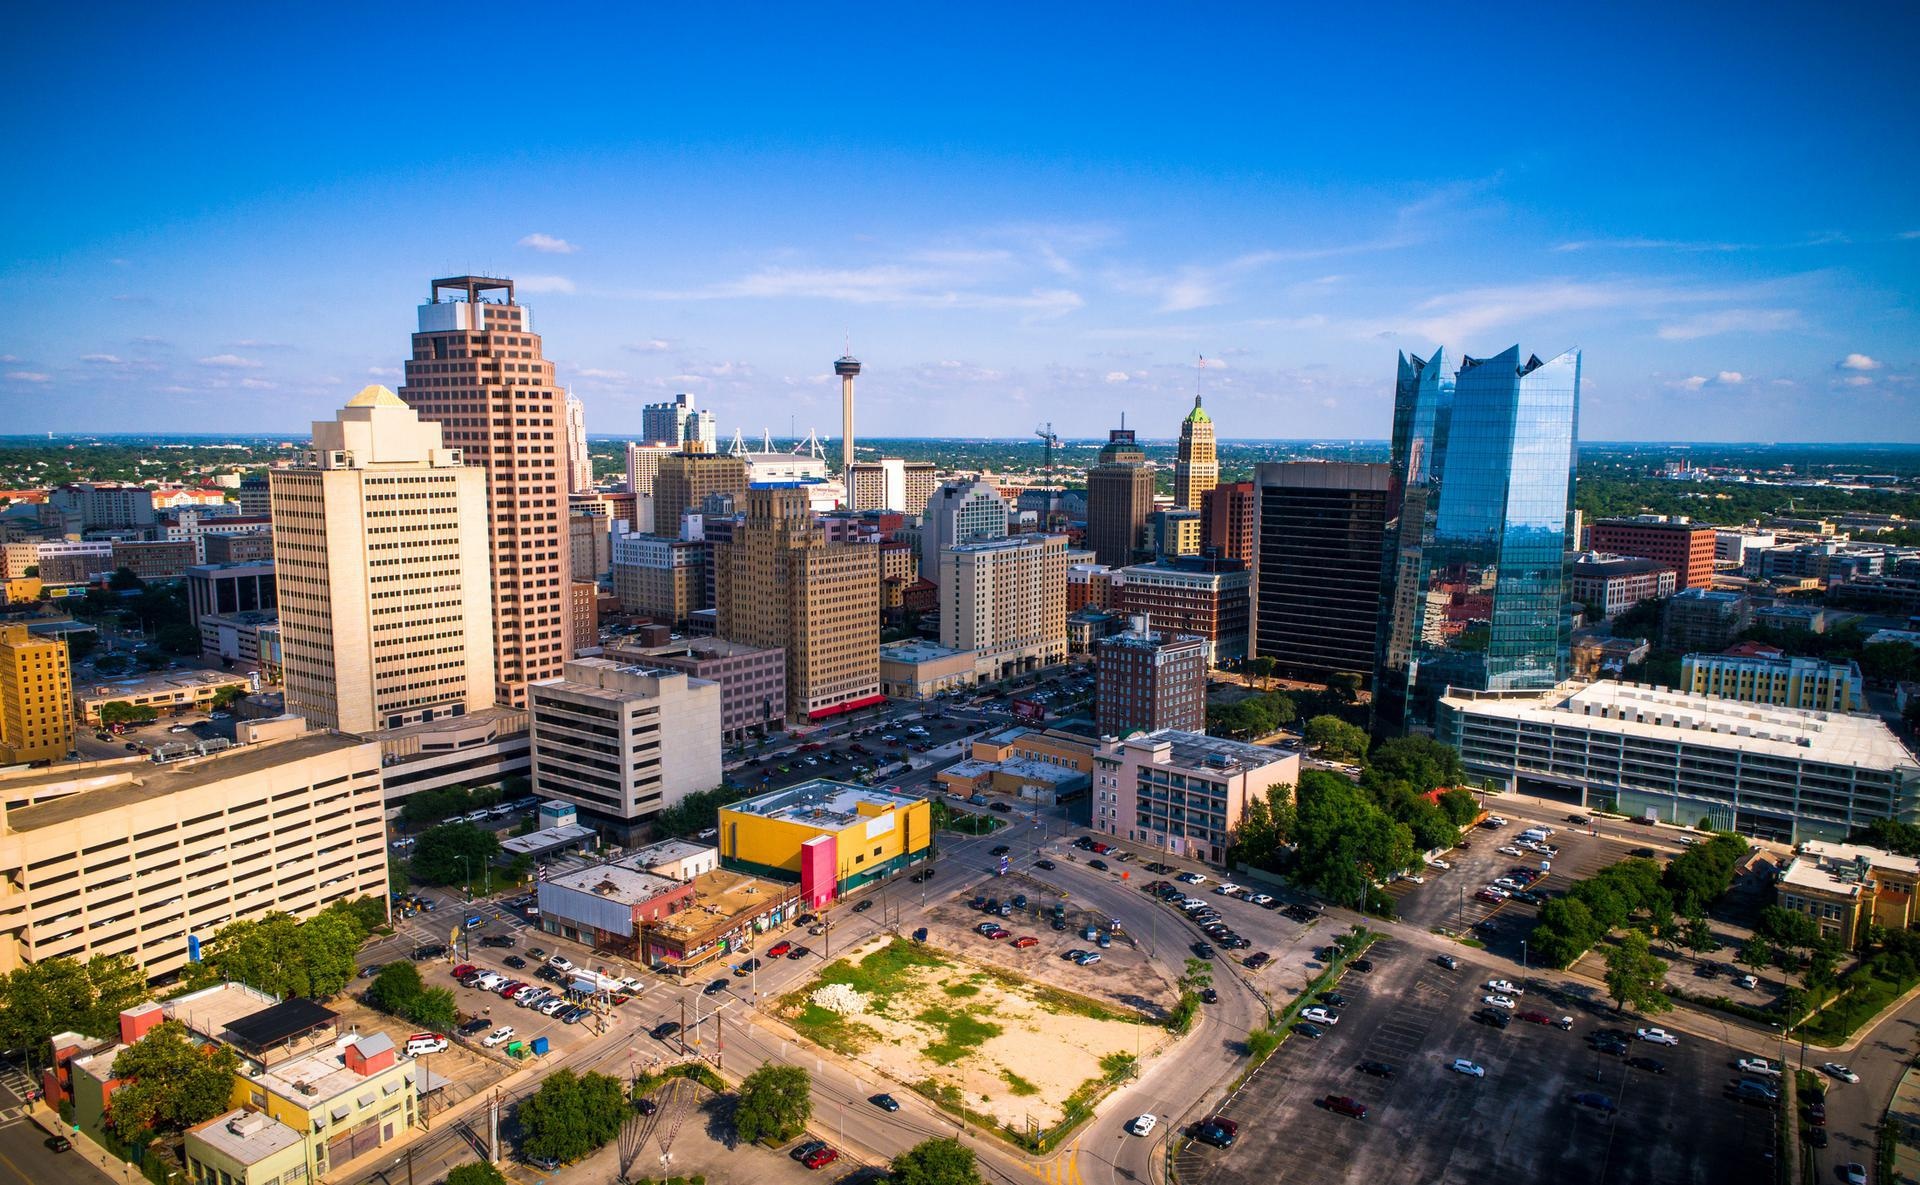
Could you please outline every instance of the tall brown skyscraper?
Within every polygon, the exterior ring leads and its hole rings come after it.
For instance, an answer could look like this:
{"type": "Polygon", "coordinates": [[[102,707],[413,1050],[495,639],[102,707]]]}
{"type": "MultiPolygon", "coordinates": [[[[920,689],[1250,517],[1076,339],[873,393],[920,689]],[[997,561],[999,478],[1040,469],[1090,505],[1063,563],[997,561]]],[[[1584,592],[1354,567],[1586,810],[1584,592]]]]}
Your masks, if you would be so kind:
{"type": "Polygon", "coordinates": [[[440,422],[446,447],[461,449],[466,463],[486,469],[496,695],[501,703],[525,706],[529,682],[561,676],[568,653],[569,567],[566,399],[532,329],[530,311],[515,303],[512,280],[461,275],[431,281],[429,301],[422,305],[400,397],[426,420],[440,422]]]}
{"type": "Polygon", "coordinates": [[[883,701],[879,679],[879,547],[864,544],[828,543],[810,508],[807,488],[798,482],[754,484],[746,493],[745,520],[716,554],[717,634],[733,642],[786,650],[787,715],[794,720],[816,720],[883,701]]]}
{"type": "Polygon", "coordinates": [[[1204,496],[1218,485],[1219,476],[1213,423],[1201,404],[1201,397],[1196,395],[1193,408],[1183,421],[1177,449],[1174,483],[1174,503],[1178,507],[1200,510],[1204,496]]]}
{"type": "Polygon", "coordinates": [[[1122,428],[1110,430],[1108,444],[1101,449],[1096,465],[1088,470],[1087,546],[1096,553],[1097,562],[1114,568],[1131,564],[1142,547],[1142,535],[1153,506],[1154,474],[1143,449],[1136,443],[1134,430],[1122,428]]]}
{"type": "Polygon", "coordinates": [[[740,457],[708,451],[699,442],[690,442],[682,452],[661,455],[653,482],[653,533],[666,538],[679,538],[683,513],[698,511],[709,494],[719,493],[741,498],[747,493],[748,473],[746,462],[740,457]]]}

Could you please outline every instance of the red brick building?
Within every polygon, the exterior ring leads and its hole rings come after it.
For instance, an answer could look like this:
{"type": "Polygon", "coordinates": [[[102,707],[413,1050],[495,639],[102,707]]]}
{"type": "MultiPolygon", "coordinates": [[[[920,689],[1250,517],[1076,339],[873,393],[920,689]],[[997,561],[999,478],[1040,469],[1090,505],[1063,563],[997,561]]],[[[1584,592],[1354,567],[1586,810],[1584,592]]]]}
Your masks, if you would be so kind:
{"type": "Polygon", "coordinates": [[[1711,587],[1714,565],[1716,533],[1714,527],[1650,516],[1596,521],[1590,529],[1589,547],[1591,551],[1653,560],[1675,571],[1679,590],[1711,587]]]}
{"type": "Polygon", "coordinates": [[[1202,544],[1222,557],[1252,563],[1256,500],[1253,481],[1220,484],[1202,497],[1202,544]]]}

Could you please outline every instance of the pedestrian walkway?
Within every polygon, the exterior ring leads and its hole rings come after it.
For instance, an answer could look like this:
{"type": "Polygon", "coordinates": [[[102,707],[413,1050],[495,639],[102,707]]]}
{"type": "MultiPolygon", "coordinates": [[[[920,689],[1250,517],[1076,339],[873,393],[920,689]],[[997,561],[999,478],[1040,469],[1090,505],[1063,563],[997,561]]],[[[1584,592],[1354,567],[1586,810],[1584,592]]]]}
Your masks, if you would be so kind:
{"type": "Polygon", "coordinates": [[[1896,1128],[1896,1139],[1893,1172],[1894,1180],[1907,1183],[1920,1182],[1920,1072],[1910,1067],[1902,1076],[1886,1111],[1886,1120],[1896,1128]]]}

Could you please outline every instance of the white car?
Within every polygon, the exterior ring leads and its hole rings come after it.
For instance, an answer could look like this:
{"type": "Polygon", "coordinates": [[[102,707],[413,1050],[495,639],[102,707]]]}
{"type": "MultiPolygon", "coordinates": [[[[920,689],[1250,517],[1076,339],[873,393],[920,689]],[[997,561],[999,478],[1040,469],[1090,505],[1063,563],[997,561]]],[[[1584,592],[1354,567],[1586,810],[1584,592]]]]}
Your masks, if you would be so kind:
{"type": "Polygon", "coordinates": [[[1497,815],[1490,815],[1484,822],[1486,826],[1494,828],[1504,827],[1510,824],[1508,819],[1497,815]]]}
{"type": "Polygon", "coordinates": [[[502,1026],[491,1033],[483,1040],[483,1044],[488,1047],[498,1046],[512,1039],[515,1034],[515,1029],[511,1026],[502,1026]]]}
{"type": "Polygon", "coordinates": [[[1205,883],[1207,879],[1205,875],[1189,872],[1180,874],[1176,879],[1182,883],[1197,885],[1205,883]]]}
{"type": "Polygon", "coordinates": [[[1241,891],[1241,887],[1231,882],[1225,882],[1216,886],[1213,891],[1217,895],[1232,895],[1241,891]]]}
{"type": "Polygon", "coordinates": [[[570,1006],[569,1001],[563,996],[557,995],[535,1007],[543,1014],[550,1017],[555,1015],[570,1006]]]}
{"type": "Polygon", "coordinates": [[[1497,853],[1511,857],[1521,857],[1523,854],[1522,849],[1510,844],[1501,846],[1497,849],[1497,853]]]}
{"type": "Polygon", "coordinates": [[[1503,900],[1511,897],[1510,891],[1495,884],[1489,884],[1481,891],[1503,900]]]}
{"type": "Polygon", "coordinates": [[[1676,1046],[1680,1043],[1678,1037],[1660,1028],[1643,1027],[1636,1030],[1636,1036],[1640,1039],[1647,1042],[1669,1046],[1676,1046]]]}
{"type": "Polygon", "coordinates": [[[1511,996],[1519,996],[1524,994],[1524,989],[1505,979],[1497,979],[1487,982],[1484,986],[1487,990],[1511,996]]]}
{"type": "Polygon", "coordinates": [[[1443,871],[1452,869],[1453,865],[1443,859],[1436,858],[1427,860],[1428,866],[1443,871]]]}
{"type": "Polygon", "coordinates": [[[550,998],[551,994],[546,988],[532,988],[517,994],[514,998],[514,1003],[521,1007],[530,1009],[550,998]]]}
{"type": "Polygon", "coordinates": [[[574,964],[564,956],[556,954],[547,959],[548,964],[556,969],[564,972],[574,970],[574,964]]]}
{"type": "Polygon", "coordinates": [[[1310,1007],[1301,1013],[1302,1018],[1312,1023],[1327,1025],[1336,1025],[1339,1020],[1338,1014],[1321,1007],[1310,1007]]]}
{"type": "Polygon", "coordinates": [[[1248,898],[1249,903],[1263,906],[1275,900],[1271,895],[1263,893],[1257,893],[1248,898]]]}
{"type": "Polygon", "coordinates": [[[1829,1062],[1822,1065],[1821,1069],[1831,1077],[1852,1084],[1856,1084],[1860,1081],[1859,1075],[1848,1067],[1837,1063],[1829,1062]]]}
{"type": "Polygon", "coordinates": [[[1506,995],[1492,994],[1483,997],[1483,1002],[1488,1005],[1505,1010],[1513,1010],[1516,1006],[1514,999],[1506,995]]]}
{"type": "Polygon", "coordinates": [[[1484,1067],[1467,1059],[1455,1059],[1451,1064],[1451,1069],[1456,1072],[1477,1078],[1484,1078],[1486,1072],[1484,1067]]]}
{"type": "Polygon", "coordinates": [[[1157,1117],[1153,1114],[1147,1113],[1139,1116],[1129,1122],[1126,1126],[1126,1130],[1131,1134],[1142,1137],[1147,1136],[1154,1128],[1157,1123],[1157,1117]]]}

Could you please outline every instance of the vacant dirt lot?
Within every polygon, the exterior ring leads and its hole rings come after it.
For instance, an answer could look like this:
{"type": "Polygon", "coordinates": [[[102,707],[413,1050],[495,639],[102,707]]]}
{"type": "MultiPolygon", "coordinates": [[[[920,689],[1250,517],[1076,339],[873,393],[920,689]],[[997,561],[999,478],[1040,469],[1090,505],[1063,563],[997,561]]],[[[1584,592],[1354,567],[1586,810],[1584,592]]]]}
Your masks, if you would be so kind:
{"type": "Polygon", "coordinates": [[[869,1063],[897,1081],[1022,1129],[1030,1123],[1043,1128],[1060,1120],[1072,1095],[1112,1072],[1121,1059],[1150,1053],[1168,1039],[1164,1029],[1131,1018],[1134,1014],[1031,982],[998,967],[985,966],[912,942],[880,936],[823,970],[819,977],[781,1001],[782,1015],[805,1037],[869,1063]],[[844,1014],[824,1006],[817,992],[834,984],[858,994],[844,1014]]]}

